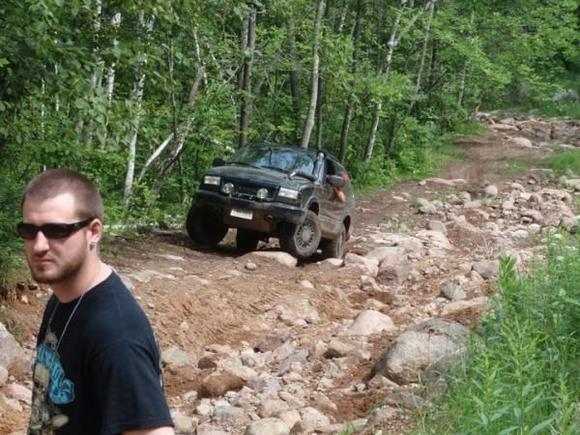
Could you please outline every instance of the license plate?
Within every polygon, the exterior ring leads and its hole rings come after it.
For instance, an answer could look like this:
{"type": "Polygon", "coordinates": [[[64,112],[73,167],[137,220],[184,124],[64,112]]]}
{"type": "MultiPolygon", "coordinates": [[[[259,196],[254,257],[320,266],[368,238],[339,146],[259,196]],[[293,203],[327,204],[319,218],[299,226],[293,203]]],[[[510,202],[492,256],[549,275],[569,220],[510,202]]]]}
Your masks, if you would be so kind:
{"type": "Polygon", "coordinates": [[[253,213],[252,211],[248,211],[237,209],[232,209],[230,213],[231,216],[234,217],[247,220],[252,220],[253,218],[253,213]]]}

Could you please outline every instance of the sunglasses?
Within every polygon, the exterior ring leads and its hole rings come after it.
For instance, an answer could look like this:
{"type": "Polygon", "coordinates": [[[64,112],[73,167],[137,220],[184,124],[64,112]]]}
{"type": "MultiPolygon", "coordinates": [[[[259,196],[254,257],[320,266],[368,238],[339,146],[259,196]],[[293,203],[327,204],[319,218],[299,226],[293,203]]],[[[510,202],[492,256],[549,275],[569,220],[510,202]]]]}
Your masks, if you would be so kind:
{"type": "Polygon", "coordinates": [[[94,218],[90,218],[79,222],[66,224],[67,223],[49,223],[38,226],[30,223],[19,222],[17,226],[17,232],[20,237],[24,239],[31,240],[36,238],[38,232],[42,232],[47,239],[63,239],[68,237],[79,230],[87,226],[94,218]]]}

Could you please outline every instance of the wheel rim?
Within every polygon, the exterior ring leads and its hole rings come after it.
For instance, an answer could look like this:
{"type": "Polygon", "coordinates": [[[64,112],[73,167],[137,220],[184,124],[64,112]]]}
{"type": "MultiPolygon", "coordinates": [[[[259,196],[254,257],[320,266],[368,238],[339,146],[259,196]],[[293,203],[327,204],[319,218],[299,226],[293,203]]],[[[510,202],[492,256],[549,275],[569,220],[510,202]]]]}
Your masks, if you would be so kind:
{"type": "Polygon", "coordinates": [[[307,220],[300,226],[297,232],[296,237],[296,241],[299,246],[303,248],[307,248],[311,245],[314,238],[315,232],[315,228],[313,222],[307,220]]]}

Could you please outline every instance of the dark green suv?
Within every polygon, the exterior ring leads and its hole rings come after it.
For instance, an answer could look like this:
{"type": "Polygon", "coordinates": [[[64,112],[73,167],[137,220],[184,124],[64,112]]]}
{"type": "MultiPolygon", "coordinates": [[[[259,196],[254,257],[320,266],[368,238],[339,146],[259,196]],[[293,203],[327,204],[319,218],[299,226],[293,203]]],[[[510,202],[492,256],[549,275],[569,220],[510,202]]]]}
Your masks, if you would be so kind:
{"type": "Polygon", "coordinates": [[[260,240],[266,241],[270,237],[278,237],[282,248],[300,259],[306,259],[320,249],[325,257],[342,257],[344,253],[344,242],[349,238],[355,201],[352,187],[347,172],[339,162],[326,152],[293,147],[258,144],[240,148],[227,162],[216,158],[213,166],[202,178],[196,197],[187,217],[186,229],[191,238],[199,244],[215,246],[222,240],[229,228],[237,228],[236,243],[239,250],[248,251],[255,250],[260,240]]]}

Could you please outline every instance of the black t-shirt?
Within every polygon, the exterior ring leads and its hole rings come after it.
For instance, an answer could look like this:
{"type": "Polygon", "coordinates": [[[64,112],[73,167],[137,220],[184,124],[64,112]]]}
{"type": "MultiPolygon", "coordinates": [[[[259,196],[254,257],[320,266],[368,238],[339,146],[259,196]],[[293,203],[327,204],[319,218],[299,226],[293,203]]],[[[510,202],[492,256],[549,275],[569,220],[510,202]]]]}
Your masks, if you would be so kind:
{"type": "Polygon", "coordinates": [[[32,411],[28,433],[32,435],[64,434],[116,434],[126,431],[173,425],[163,391],[161,376],[159,350],[150,325],[144,313],[117,274],[112,273],[109,277],[81,297],[66,304],[60,304],[55,296],[51,297],[46,307],[38,338],[36,359],[34,365],[34,385],[32,411]]]}

